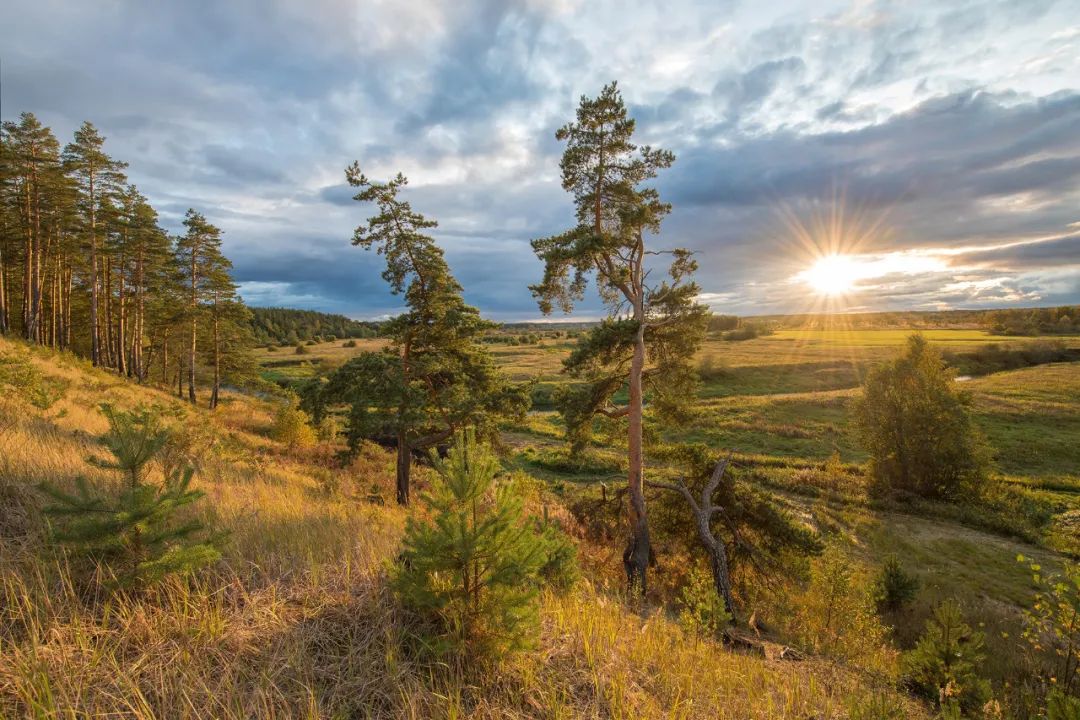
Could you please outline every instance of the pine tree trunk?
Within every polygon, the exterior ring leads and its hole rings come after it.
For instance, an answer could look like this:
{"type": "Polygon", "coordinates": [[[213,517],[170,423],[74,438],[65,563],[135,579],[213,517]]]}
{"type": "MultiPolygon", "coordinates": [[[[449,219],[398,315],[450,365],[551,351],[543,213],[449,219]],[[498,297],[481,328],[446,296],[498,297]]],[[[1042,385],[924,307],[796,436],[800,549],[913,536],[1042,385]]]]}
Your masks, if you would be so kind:
{"type": "Polygon", "coordinates": [[[631,591],[638,587],[643,595],[647,589],[646,575],[650,554],[650,541],[643,485],[643,373],[645,365],[644,316],[642,301],[640,295],[635,308],[635,316],[640,320],[635,339],[629,379],[628,434],[628,523],[629,539],[623,555],[624,566],[631,591]]]}
{"type": "Polygon", "coordinates": [[[115,355],[117,372],[122,375],[127,374],[128,370],[126,359],[126,291],[124,273],[125,262],[122,255],[118,270],[118,289],[117,312],[116,344],[115,355]]]}
{"type": "Polygon", "coordinates": [[[168,379],[168,352],[169,328],[167,327],[163,330],[162,349],[162,384],[167,388],[169,384],[168,379]]]}
{"type": "Polygon", "coordinates": [[[219,320],[215,315],[213,323],[214,353],[214,366],[213,387],[209,407],[215,409],[218,403],[220,384],[220,343],[219,320]]]}
{"type": "Polygon", "coordinates": [[[145,380],[143,365],[143,345],[145,304],[144,249],[140,246],[136,261],[136,292],[135,327],[132,334],[131,365],[133,374],[141,382],[145,380]]]}
{"type": "Polygon", "coordinates": [[[96,203],[94,182],[96,177],[92,163],[89,167],[89,199],[90,221],[90,253],[91,257],[89,282],[91,289],[89,325],[91,329],[91,361],[94,366],[99,366],[101,362],[101,342],[98,321],[99,300],[98,253],[96,229],[96,203]]]}
{"type": "Polygon", "coordinates": [[[191,323],[191,330],[187,372],[188,374],[188,398],[191,404],[196,404],[195,379],[196,344],[197,328],[197,320],[193,317],[191,323]]]}
{"type": "Polygon", "coordinates": [[[115,367],[115,362],[113,354],[114,346],[114,337],[112,291],[112,259],[106,254],[103,277],[104,287],[104,342],[103,346],[104,356],[104,364],[109,368],[115,367]]]}
{"type": "Polygon", "coordinates": [[[7,267],[2,246],[0,248],[0,334],[6,335],[9,329],[8,320],[7,285],[7,267]]]}
{"type": "Polygon", "coordinates": [[[396,493],[398,505],[409,506],[410,498],[410,478],[412,461],[411,450],[405,431],[399,431],[397,438],[396,483],[396,493]]]}
{"type": "Polygon", "coordinates": [[[64,287],[62,291],[64,298],[62,343],[65,350],[71,347],[71,301],[73,282],[73,271],[69,263],[65,268],[64,273],[64,287]]]}
{"type": "Polygon", "coordinates": [[[189,400],[192,404],[196,404],[195,380],[195,369],[197,334],[197,319],[196,315],[198,304],[197,288],[198,284],[198,269],[197,265],[198,253],[198,247],[192,247],[191,254],[190,276],[191,280],[190,293],[190,303],[189,310],[191,314],[191,327],[188,363],[189,383],[188,387],[189,395],[189,400]]]}
{"type": "Polygon", "coordinates": [[[22,312],[22,323],[23,337],[28,341],[32,340],[32,320],[31,307],[33,295],[33,260],[34,252],[33,229],[33,217],[31,197],[31,183],[27,182],[24,189],[26,227],[24,249],[22,312]]]}

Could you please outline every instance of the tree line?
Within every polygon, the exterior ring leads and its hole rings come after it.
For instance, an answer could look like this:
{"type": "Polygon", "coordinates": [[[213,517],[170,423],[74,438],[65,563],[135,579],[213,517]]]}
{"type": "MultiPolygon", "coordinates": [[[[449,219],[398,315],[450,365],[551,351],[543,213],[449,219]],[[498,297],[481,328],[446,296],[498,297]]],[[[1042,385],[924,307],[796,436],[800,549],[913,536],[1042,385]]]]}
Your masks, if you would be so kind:
{"type": "Polygon", "coordinates": [[[108,155],[104,138],[90,122],[84,122],[65,146],[31,113],[22,113],[18,121],[3,122],[0,149],[0,334],[21,336],[29,342],[71,352],[89,359],[93,364],[143,382],[153,379],[176,387],[178,394],[196,403],[198,383],[210,383],[209,407],[216,407],[223,381],[253,377],[249,315],[237,293],[230,262],[221,251],[221,230],[192,208],[183,220],[184,232],[174,237],[162,228],[157,211],[124,173],[128,164],[108,155]]]}
{"type": "Polygon", "coordinates": [[[370,321],[358,321],[339,314],[330,314],[317,311],[274,307],[275,308],[251,308],[251,326],[257,343],[263,345],[274,343],[281,345],[294,345],[300,342],[319,339],[328,340],[373,338],[379,336],[381,323],[370,321]]]}

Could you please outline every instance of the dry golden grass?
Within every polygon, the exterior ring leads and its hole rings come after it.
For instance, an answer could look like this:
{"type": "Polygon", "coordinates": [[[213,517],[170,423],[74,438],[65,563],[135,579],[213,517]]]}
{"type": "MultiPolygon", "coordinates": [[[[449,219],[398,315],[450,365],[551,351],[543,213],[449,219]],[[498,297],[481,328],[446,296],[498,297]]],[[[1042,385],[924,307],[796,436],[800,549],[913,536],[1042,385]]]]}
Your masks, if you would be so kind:
{"type": "MultiPolygon", "coordinates": [[[[65,397],[45,412],[5,397],[0,435],[0,717],[73,718],[663,718],[845,718],[849,704],[882,693],[904,706],[908,717],[922,717],[923,710],[859,671],[816,658],[797,663],[730,652],[716,642],[687,632],[658,609],[637,611],[585,582],[567,596],[544,594],[542,628],[537,650],[490,671],[462,676],[415,659],[408,621],[386,589],[386,569],[397,553],[405,512],[367,499],[390,496],[393,458],[378,448],[368,448],[348,470],[332,467],[325,448],[290,451],[267,437],[275,406],[260,400],[231,395],[216,413],[190,408],[163,392],[132,385],[77,361],[35,352],[32,360],[45,376],[66,382],[65,397]],[[69,486],[80,475],[108,484],[110,476],[85,461],[101,451],[95,440],[107,425],[95,406],[104,399],[122,407],[156,403],[174,414],[186,459],[198,466],[197,486],[206,492],[204,519],[231,532],[222,563],[191,581],[172,580],[144,594],[108,596],[80,577],[44,543],[35,485],[43,480],[69,486]]],[[[26,353],[25,349],[0,339],[0,351],[26,353]]]]}

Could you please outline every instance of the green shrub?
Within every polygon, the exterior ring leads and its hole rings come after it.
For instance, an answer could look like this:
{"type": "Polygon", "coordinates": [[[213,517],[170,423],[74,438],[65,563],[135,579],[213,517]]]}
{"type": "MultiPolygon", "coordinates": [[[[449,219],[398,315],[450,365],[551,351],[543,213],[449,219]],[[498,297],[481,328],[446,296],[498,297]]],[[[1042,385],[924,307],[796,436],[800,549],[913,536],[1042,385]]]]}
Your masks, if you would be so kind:
{"type": "Polygon", "coordinates": [[[899,610],[913,600],[919,590],[919,581],[916,577],[906,572],[896,556],[892,554],[886,558],[878,572],[874,582],[874,599],[879,612],[899,610]]]}
{"type": "Polygon", "coordinates": [[[939,605],[928,622],[924,633],[915,646],[903,659],[905,674],[914,689],[928,699],[937,701],[943,709],[961,710],[967,713],[978,712],[990,698],[990,684],[977,673],[985,660],[983,633],[974,630],[964,622],[959,605],[955,601],[949,600],[939,605]]]}
{"type": "Polygon", "coordinates": [[[867,583],[855,570],[850,559],[837,547],[829,546],[811,565],[811,577],[809,587],[799,603],[799,634],[804,643],[816,651],[869,666],[878,664],[882,670],[891,670],[895,656],[887,650],[886,631],[875,611],[872,592],[867,583]]]}
{"type": "Polygon", "coordinates": [[[310,350],[302,343],[297,343],[295,347],[294,353],[298,355],[309,354],[310,350]]]}
{"type": "Polygon", "coordinates": [[[282,407],[275,418],[271,435],[274,439],[287,445],[291,448],[304,447],[309,447],[315,444],[317,440],[316,431],[310,426],[310,419],[307,413],[290,404],[282,407]]]}
{"type": "Polygon", "coordinates": [[[947,368],[940,354],[919,333],[909,337],[906,352],[893,361],[872,369],[868,374],[856,410],[858,429],[864,445],[871,457],[871,474],[879,488],[904,491],[931,498],[965,499],[977,495],[987,470],[987,456],[982,438],[968,415],[971,398],[956,386],[953,372],[947,368]]]}
{"type": "MultiPolygon", "coordinates": [[[[1024,612],[1024,638],[1036,655],[1044,655],[1052,659],[1051,674],[1056,690],[1070,696],[1080,692],[1078,669],[1080,662],[1080,566],[1073,562],[1066,561],[1060,573],[1045,572],[1039,564],[1030,564],[1036,591],[1032,606],[1024,612]]],[[[1018,562],[1029,562],[1022,556],[1018,556],[1018,562]]]]}
{"type": "Polygon", "coordinates": [[[522,503],[509,484],[496,482],[499,463],[489,448],[476,442],[472,432],[459,434],[446,460],[432,456],[438,474],[431,494],[424,497],[433,514],[430,520],[409,519],[404,540],[403,562],[392,584],[403,603],[434,624],[430,637],[433,649],[461,661],[494,662],[507,653],[531,646],[536,637],[538,575],[550,558],[542,536],[523,515],[522,503]]]}
{"type": "Polygon", "coordinates": [[[345,348],[357,348],[357,343],[355,339],[350,339],[346,341],[341,345],[345,348]]]}
{"type": "Polygon", "coordinates": [[[0,355],[0,395],[9,395],[23,400],[40,410],[47,410],[61,398],[66,388],[66,383],[45,377],[31,361],[27,353],[3,352],[0,355]]]}
{"type": "Polygon", "coordinates": [[[1069,696],[1058,690],[1052,690],[1047,699],[1047,703],[1046,720],[1080,720],[1080,700],[1074,697],[1069,696]]]}
{"type": "Polygon", "coordinates": [[[326,413],[316,427],[316,434],[319,441],[324,442],[332,442],[336,440],[341,430],[340,423],[337,417],[326,413]]]}
{"type": "Polygon", "coordinates": [[[50,533],[53,541],[96,563],[106,565],[113,576],[111,581],[121,587],[147,587],[173,574],[186,574],[219,560],[219,537],[203,537],[204,525],[196,520],[180,519],[178,512],[201,499],[205,494],[189,488],[194,472],[189,466],[164,475],[161,485],[145,482],[145,469],[163,447],[167,438],[156,412],[144,409],[133,412],[122,412],[103,406],[111,428],[101,440],[113,455],[113,461],[97,464],[123,472],[127,480],[119,494],[111,497],[94,487],[84,478],[78,478],[75,494],[67,493],[46,482],[38,487],[54,502],[43,510],[52,523],[50,533]]]}
{"type": "Polygon", "coordinates": [[[546,553],[546,558],[539,571],[539,575],[547,585],[559,590],[566,590],[573,586],[580,577],[580,570],[577,547],[570,537],[555,524],[546,520],[540,525],[541,541],[546,553]]]}
{"type": "Polygon", "coordinates": [[[681,610],[679,614],[679,621],[685,627],[708,635],[717,636],[730,624],[732,617],[726,607],[723,599],[717,592],[713,583],[711,573],[696,568],[690,575],[688,583],[682,588],[680,595],[681,610]]]}
{"type": "Polygon", "coordinates": [[[897,699],[882,693],[875,693],[866,697],[853,699],[847,703],[848,720],[905,720],[907,714],[904,707],[897,699]]]}

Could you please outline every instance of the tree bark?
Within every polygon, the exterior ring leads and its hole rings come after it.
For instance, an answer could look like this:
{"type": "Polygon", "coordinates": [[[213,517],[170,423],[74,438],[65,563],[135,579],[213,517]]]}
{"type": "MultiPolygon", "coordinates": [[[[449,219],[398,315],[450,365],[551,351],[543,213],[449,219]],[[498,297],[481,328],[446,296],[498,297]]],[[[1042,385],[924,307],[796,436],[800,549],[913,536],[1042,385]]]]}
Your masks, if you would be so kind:
{"type": "Polygon", "coordinates": [[[98,254],[96,226],[95,169],[91,160],[87,171],[89,180],[88,187],[89,191],[88,195],[90,220],[90,251],[91,258],[89,279],[91,288],[90,309],[89,321],[91,329],[91,357],[92,365],[99,366],[101,362],[100,332],[98,322],[99,295],[98,268],[98,254]]]}
{"type": "Polygon", "coordinates": [[[0,334],[6,335],[9,329],[8,322],[7,281],[7,267],[4,256],[3,248],[0,246],[0,334]]]}
{"type": "Polygon", "coordinates": [[[682,483],[649,482],[649,486],[668,490],[682,494],[693,513],[700,541],[710,556],[710,566],[715,590],[734,620],[736,616],[736,607],[732,596],[729,567],[726,549],[723,543],[712,531],[711,522],[713,514],[724,514],[724,508],[714,505],[712,497],[723,478],[730,460],[726,459],[717,464],[709,480],[701,492],[700,501],[696,501],[689,489],[682,483]]]}
{"type": "Polygon", "coordinates": [[[408,441],[406,432],[400,430],[397,437],[396,482],[396,497],[399,505],[408,506],[410,501],[410,478],[412,461],[411,454],[411,448],[408,441]]]}
{"type": "Polygon", "coordinates": [[[643,375],[645,363],[644,320],[640,298],[634,314],[641,317],[636,334],[629,378],[628,435],[628,520],[629,540],[622,556],[629,586],[632,592],[636,587],[644,595],[647,590],[647,571],[650,554],[650,541],[643,485],[643,375]]]}
{"type": "Polygon", "coordinates": [[[214,368],[213,385],[211,397],[209,405],[210,409],[215,409],[218,403],[220,384],[220,345],[219,318],[215,315],[213,322],[214,354],[214,368]]]}
{"type": "Polygon", "coordinates": [[[191,314],[191,327],[188,364],[188,391],[190,404],[196,404],[195,379],[195,369],[197,334],[197,319],[196,315],[198,303],[197,289],[198,281],[198,269],[197,265],[198,253],[198,246],[193,246],[191,252],[191,290],[189,310],[191,314]]]}

